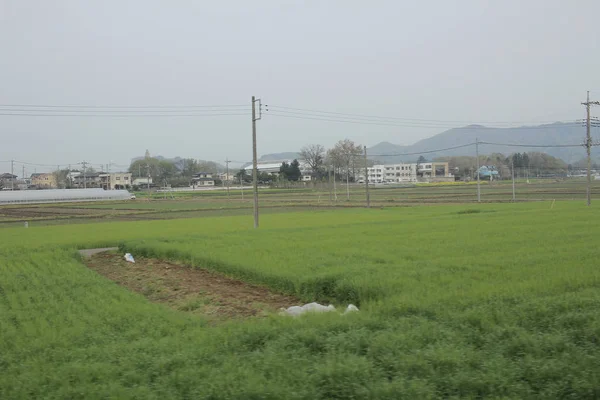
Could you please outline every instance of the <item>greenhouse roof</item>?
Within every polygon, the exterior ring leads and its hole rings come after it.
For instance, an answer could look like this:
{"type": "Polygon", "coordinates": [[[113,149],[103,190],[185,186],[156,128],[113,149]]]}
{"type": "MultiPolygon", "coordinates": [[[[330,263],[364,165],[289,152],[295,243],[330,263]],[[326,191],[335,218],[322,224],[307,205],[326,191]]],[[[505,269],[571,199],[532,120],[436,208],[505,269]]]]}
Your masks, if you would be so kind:
{"type": "Polygon", "coordinates": [[[97,201],[118,200],[126,200],[130,199],[131,195],[127,190],[108,190],[94,188],[90,189],[59,189],[37,190],[27,190],[7,191],[9,190],[0,191],[0,204],[27,203],[46,203],[69,202],[97,201]]]}

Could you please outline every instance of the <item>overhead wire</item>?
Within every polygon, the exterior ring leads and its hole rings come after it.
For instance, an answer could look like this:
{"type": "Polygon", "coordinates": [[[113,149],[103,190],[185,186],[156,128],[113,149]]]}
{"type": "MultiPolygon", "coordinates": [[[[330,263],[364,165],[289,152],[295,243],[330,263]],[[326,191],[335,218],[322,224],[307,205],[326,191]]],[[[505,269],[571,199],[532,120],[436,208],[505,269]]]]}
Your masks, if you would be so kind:
{"type": "Polygon", "coordinates": [[[562,145],[556,144],[547,145],[533,144],[523,144],[505,143],[485,142],[483,141],[478,143],[481,145],[491,145],[511,147],[521,147],[544,148],[559,148],[580,147],[585,145],[583,144],[566,144],[562,145]]]}
{"type": "MultiPolygon", "coordinates": [[[[285,112],[310,115],[320,115],[324,117],[330,116],[332,119],[334,116],[343,117],[350,117],[354,119],[358,118],[363,119],[370,119],[396,121],[401,121],[417,123],[419,122],[426,123],[441,123],[445,124],[450,123],[462,124],[463,123],[472,124],[472,121],[462,120],[423,119],[419,118],[396,117],[373,115],[344,113],[303,108],[287,107],[269,104],[265,106],[267,112],[275,111],[280,112],[285,112]]],[[[550,124],[557,121],[476,121],[480,124],[486,123],[489,124],[546,124],[544,123],[550,124]]]]}
{"type": "Polygon", "coordinates": [[[474,145],[477,143],[469,143],[467,144],[459,145],[445,148],[426,151],[414,152],[399,153],[391,154],[369,154],[369,157],[382,157],[403,156],[416,155],[433,153],[451,150],[461,148],[469,147],[474,145]]]}
{"type": "MultiPolygon", "coordinates": [[[[523,126],[514,126],[492,127],[472,125],[460,127],[455,125],[443,124],[436,122],[427,123],[423,122],[408,122],[390,121],[373,119],[369,119],[361,117],[330,117],[322,115],[284,111],[276,111],[268,109],[270,111],[265,111],[265,115],[278,117],[320,121],[344,123],[370,125],[390,126],[416,128],[428,128],[468,130],[477,129],[508,129],[512,128],[527,129],[551,129],[551,125],[523,126]]],[[[577,126],[576,122],[567,121],[562,125],[573,126],[577,126]]]]}
{"type": "Polygon", "coordinates": [[[204,108],[229,108],[250,107],[250,104],[239,104],[217,105],[60,105],[38,104],[0,104],[0,107],[10,107],[39,108],[70,108],[83,109],[87,108],[92,109],[145,109],[143,108],[152,109],[178,109],[185,108],[183,109],[204,108]]]}
{"type": "Polygon", "coordinates": [[[0,116],[19,116],[42,117],[90,117],[119,118],[123,118],[164,117],[203,117],[226,116],[247,116],[249,113],[225,113],[203,114],[71,114],[43,113],[45,114],[35,113],[5,113],[0,111],[0,116]]]}

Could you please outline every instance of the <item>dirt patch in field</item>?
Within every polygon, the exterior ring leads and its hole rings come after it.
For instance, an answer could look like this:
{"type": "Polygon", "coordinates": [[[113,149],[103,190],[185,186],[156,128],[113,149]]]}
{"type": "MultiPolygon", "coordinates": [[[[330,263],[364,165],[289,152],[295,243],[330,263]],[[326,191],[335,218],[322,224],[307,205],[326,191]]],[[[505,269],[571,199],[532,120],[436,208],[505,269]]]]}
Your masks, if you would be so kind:
{"type": "Polygon", "coordinates": [[[145,258],[136,258],[135,263],[127,263],[120,254],[108,253],[98,253],[84,260],[89,268],[125,287],[143,295],[153,302],[163,303],[177,310],[203,315],[217,321],[227,319],[266,315],[281,308],[301,304],[299,300],[293,297],[275,293],[263,287],[252,285],[203,269],[180,265],[160,260],[145,258]]]}

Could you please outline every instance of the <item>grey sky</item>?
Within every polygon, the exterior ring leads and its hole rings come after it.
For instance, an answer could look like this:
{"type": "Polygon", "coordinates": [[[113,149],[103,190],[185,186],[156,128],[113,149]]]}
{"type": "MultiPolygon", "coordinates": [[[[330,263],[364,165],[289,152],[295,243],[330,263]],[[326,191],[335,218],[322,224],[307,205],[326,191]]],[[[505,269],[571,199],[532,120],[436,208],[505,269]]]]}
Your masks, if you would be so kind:
{"type": "MultiPolygon", "coordinates": [[[[118,0],[88,1],[0,0],[0,104],[111,105],[202,105],[249,104],[252,94],[262,98],[265,104],[341,112],[439,120],[482,121],[548,121],[584,118],[583,100],[587,89],[600,99],[600,63],[598,19],[600,4],[598,0],[409,1],[214,1],[118,0]]],[[[251,156],[251,128],[249,116],[158,118],[88,118],[0,116],[0,160],[16,159],[46,164],[65,164],[86,161],[127,165],[132,157],[143,155],[147,148],[153,154],[215,160],[249,160],[251,156]]],[[[445,128],[420,128],[348,124],[266,116],[258,122],[259,154],[298,150],[303,144],[318,143],[328,146],[345,137],[370,146],[384,140],[403,145],[440,132],[445,128]]],[[[1,163],[0,173],[11,166],[1,163]]]]}

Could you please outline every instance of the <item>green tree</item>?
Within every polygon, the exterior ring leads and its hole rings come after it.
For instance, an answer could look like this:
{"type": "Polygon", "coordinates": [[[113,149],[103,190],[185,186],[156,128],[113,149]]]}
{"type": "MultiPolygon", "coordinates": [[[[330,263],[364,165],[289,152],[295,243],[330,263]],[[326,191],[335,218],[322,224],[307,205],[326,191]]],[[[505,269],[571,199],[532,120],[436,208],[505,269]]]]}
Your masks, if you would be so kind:
{"type": "Polygon", "coordinates": [[[280,165],[280,169],[279,173],[281,177],[286,180],[289,180],[290,166],[287,162],[283,162],[281,166],[280,165]]]}
{"type": "Polygon", "coordinates": [[[248,183],[246,182],[251,182],[252,180],[251,176],[249,175],[245,169],[242,169],[235,175],[237,183],[238,181],[239,183],[241,179],[242,182],[248,183]]]}
{"type": "Polygon", "coordinates": [[[176,166],[171,162],[164,160],[163,161],[159,161],[158,165],[157,178],[160,183],[168,183],[171,178],[175,177],[178,171],[176,166]]]}
{"type": "Polygon", "coordinates": [[[294,159],[289,166],[289,168],[288,179],[292,181],[297,181],[301,180],[301,176],[302,176],[300,168],[300,164],[298,160],[294,159]]]}
{"type": "Polygon", "coordinates": [[[140,159],[132,162],[129,168],[129,171],[135,179],[138,178],[144,178],[148,176],[148,172],[153,180],[158,179],[160,161],[157,159],[149,157],[149,158],[140,159]]]}
{"type": "Polygon", "coordinates": [[[183,160],[183,167],[181,171],[181,176],[190,178],[195,174],[196,174],[200,171],[200,167],[198,161],[194,159],[190,158],[183,160]]]}
{"type": "Polygon", "coordinates": [[[259,182],[262,183],[268,184],[272,183],[275,179],[275,176],[266,172],[259,172],[258,177],[257,177],[259,182]]]}

